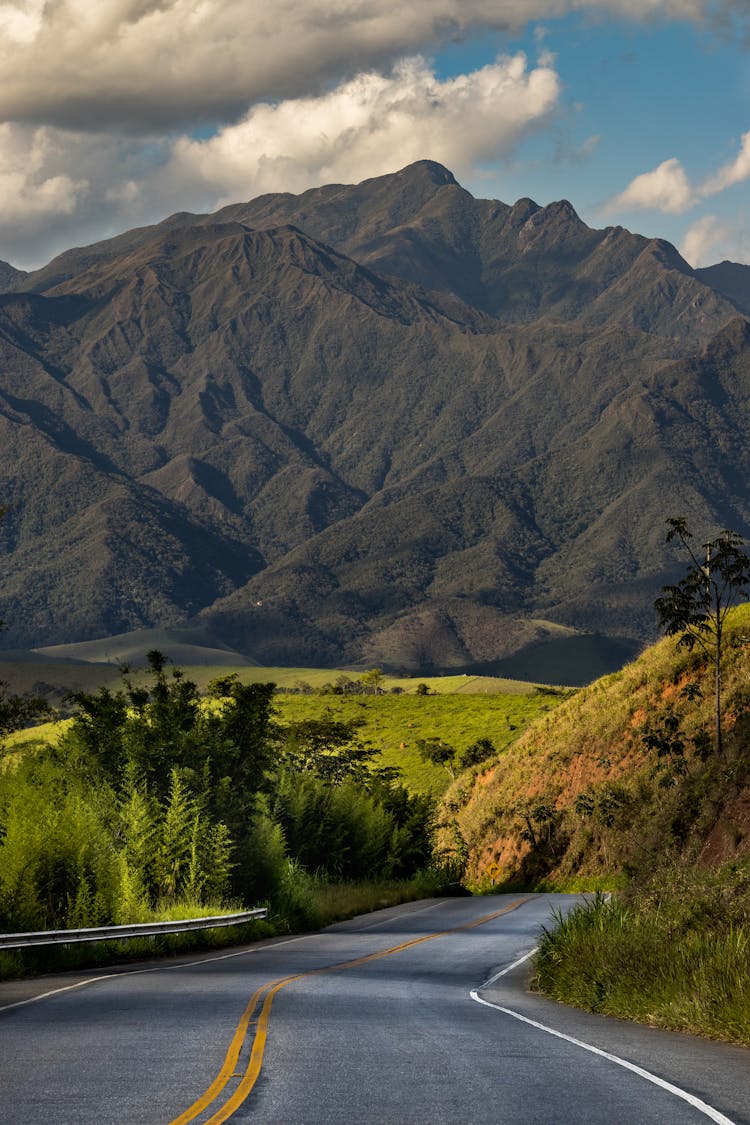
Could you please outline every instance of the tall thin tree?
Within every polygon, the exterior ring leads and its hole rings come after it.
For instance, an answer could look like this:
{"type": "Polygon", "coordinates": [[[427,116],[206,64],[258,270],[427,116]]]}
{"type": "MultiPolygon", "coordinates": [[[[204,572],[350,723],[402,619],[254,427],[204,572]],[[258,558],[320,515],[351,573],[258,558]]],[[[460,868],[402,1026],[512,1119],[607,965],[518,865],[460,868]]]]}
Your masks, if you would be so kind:
{"type": "Polygon", "coordinates": [[[690,564],[684,576],[677,584],[663,587],[662,595],[654,602],[665,635],[679,635],[678,645],[692,651],[696,645],[704,652],[714,668],[714,695],[716,752],[720,756],[723,752],[722,707],[722,674],[724,629],[727,616],[731,608],[750,593],[750,559],[744,549],[744,539],[738,534],[728,530],[702,545],[702,556],[698,555],[691,545],[692,534],[685,518],[668,518],[667,542],[678,539],[689,556],[690,564]]]}

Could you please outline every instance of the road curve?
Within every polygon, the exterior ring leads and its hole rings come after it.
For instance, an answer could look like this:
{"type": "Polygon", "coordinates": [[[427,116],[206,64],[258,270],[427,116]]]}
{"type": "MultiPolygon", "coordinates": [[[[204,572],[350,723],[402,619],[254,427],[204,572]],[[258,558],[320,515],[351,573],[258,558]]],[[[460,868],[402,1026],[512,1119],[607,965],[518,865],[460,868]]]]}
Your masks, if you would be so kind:
{"type": "Polygon", "coordinates": [[[78,978],[0,985],[0,1120],[11,1125],[115,1125],[174,1125],[260,1122],[264,1125],[410,1125],[516,1123],[629,1125],[706,1123],[750,1125],[750,1051],[580,1013],[525,992],[526,957],[553,908],[568,910],[581,896],[521,895],[422,901],[365,916],[309,936],[274,940],[223,952],[78,978]]]}

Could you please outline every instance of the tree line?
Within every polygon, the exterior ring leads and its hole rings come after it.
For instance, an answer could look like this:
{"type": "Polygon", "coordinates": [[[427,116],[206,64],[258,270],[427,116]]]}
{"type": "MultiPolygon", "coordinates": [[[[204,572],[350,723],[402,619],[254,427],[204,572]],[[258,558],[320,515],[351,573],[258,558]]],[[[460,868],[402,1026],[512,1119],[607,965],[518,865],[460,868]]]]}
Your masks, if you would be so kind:
{"type": "Polygon", "coordinates": [[[272,903],[295,923],[295,879],[304,870],[334,880],[409,878],[432,862],[433,801],[407,792],[394,769],[377,766],[377,752],[361,742],[357,722],[311,720],[282,727],[275,721],[271,683],[241,684],[235,676],[216,679],[202,697],[195,684],[153,650],[145,676],[124,675],[122,687],[72,695],[75,715],[56,744],[7,755],[0,773],[0,929],[7,931],[137,922],[166,904],[272,903]]]}

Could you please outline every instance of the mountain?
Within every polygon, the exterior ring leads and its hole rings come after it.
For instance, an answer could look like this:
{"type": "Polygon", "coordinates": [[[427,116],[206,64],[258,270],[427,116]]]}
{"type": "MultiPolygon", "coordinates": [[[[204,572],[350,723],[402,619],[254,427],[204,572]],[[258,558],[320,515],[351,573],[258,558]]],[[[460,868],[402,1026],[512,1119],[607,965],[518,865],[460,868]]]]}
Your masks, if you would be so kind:
{"type": "Polygon", "coordinates": [[[521,199],[512,207],[493,200],[475,200],[443,166],[424,160],[392,176],[368,180],[354,188],[334,186],[308,191],[301,196],[273,195],[226,208],[218,214],[257,228],[291,222],[371,268],[432,289],[454,293],[505,323],[527,323],[542,317],[594,325],[615,324],[696,340],[737,310],[704,285],[669,243],[635,236],[619,227],[593,231],[581,221],[567,200],[542,208],[529,199],[521,199]]]}
{"type": "Polygon", "coordinates": [[[11,290],[19,286],[27,276],[25,272],[17,269],[7,262],[0,260],[0,292],[11,290]]]}
{"type": "Polygon", "coordinates": [[[738,264],[726,260],[716,265],[697,269],[695,273],[698,278],[729,299],[746,315],[750,315],[750,266],[738,264]]]}
{"type": "Polygon", "coordinates": [[[467,668],[494,663],[555,635],[560,626],[637,643],[653,635],[652,599],[675,565],[662,542],[665,515],[687,513],[698,528],[750,528],[747,427],[750,342],[737,287],[711,285],[667,244],[618,229],[589,230],[569,205],[475,200],[442,166],[427,161],[356,186],[331,185],[298,195],[267,195],[206,217],[184,214],[60,256],[0,296],[0,462],[10,511],[0,528],[0,612],[14,647],[66,644],[139,629],[194,623],[260,663],[376,663],[405,668],[467,668]]]}

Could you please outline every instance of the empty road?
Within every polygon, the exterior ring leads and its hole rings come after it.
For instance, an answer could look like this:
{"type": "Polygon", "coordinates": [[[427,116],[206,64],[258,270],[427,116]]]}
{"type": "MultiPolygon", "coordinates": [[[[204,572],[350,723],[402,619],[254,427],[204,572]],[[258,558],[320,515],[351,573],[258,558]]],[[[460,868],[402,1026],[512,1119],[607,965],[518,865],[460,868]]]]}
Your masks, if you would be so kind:
{"type": "Polygon", "coordinates": [[[435,1125],[439,1123],[517,1123],[626,1125],[706,1123],[750,1125],[750,1051],[606,1019],[562,1007],[525,991],[529,954],[553,908],[568,910],[581,896],[524,894],[423,901],[365,916],[309,936],[273,940],[220,953],[92,974],[0,985],[0,1120],[8,1125],[76,1125],[80,1123],[172,1125],[254,1121],[268,1125],[435,1125]]]}

